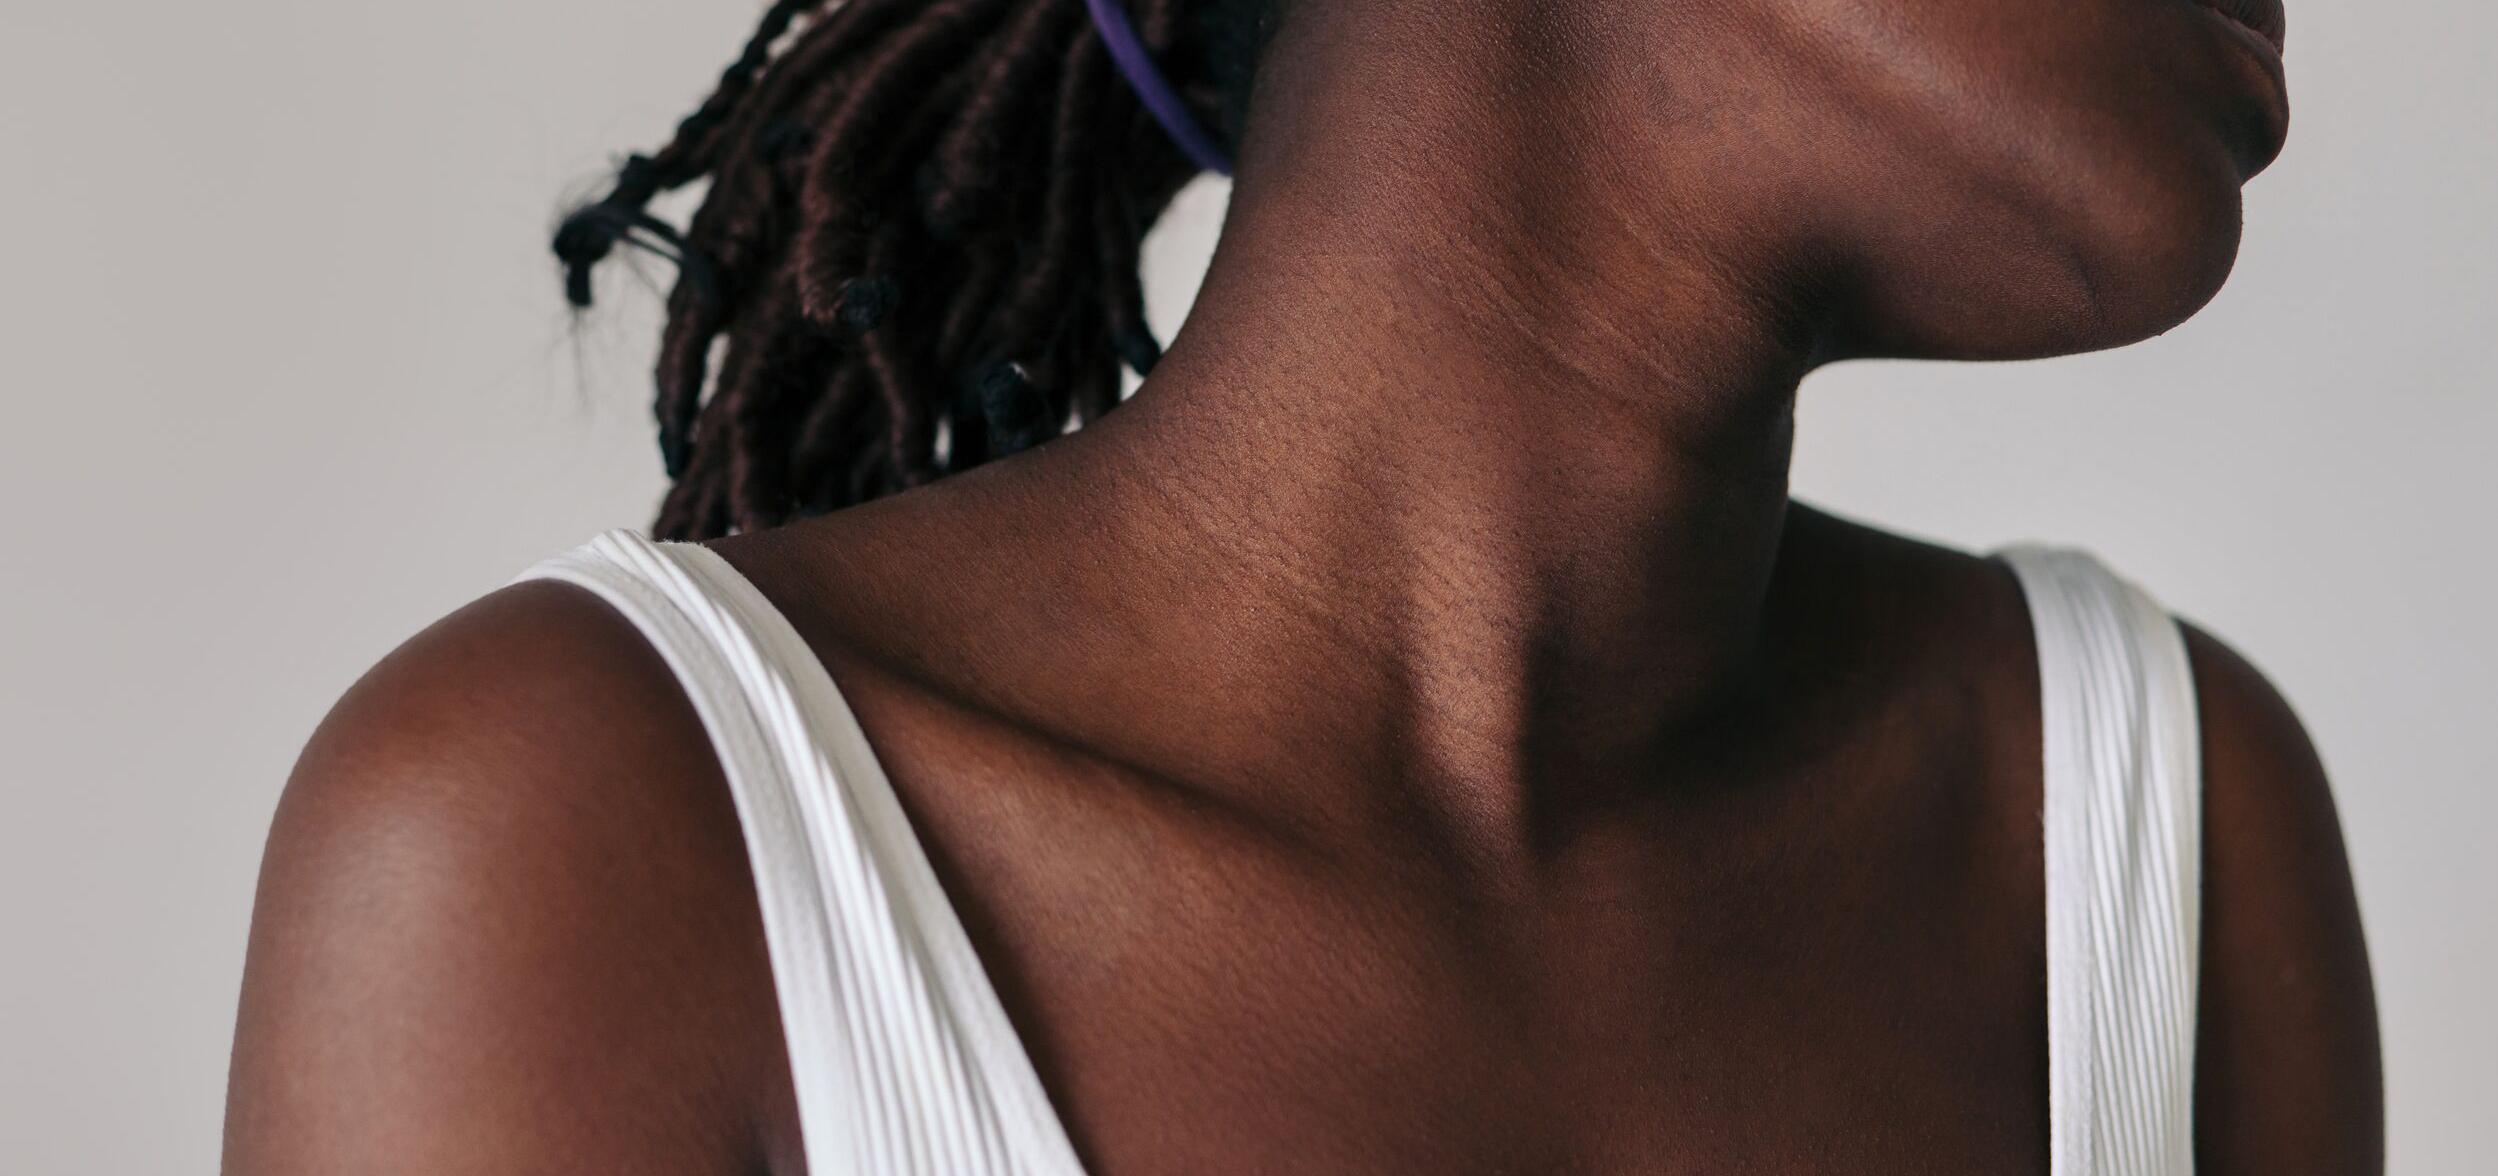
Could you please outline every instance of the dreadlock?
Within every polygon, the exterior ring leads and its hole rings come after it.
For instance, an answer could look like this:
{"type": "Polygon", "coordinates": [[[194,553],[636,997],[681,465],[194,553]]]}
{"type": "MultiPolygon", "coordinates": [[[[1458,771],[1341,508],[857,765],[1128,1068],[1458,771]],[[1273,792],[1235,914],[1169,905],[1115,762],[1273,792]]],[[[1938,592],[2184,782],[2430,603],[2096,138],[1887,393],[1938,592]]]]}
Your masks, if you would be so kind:
{"type": "MultiPolygon", "coordinates": [[[[711,93],[656,153],[628,157],[606,196],[568,215],[553,244],[574,306],[592,304],[591,271],[621,243],[677,262],[655,375],[660,447],[672,483],[653,529],[660,538],[695,539],[759,529],[892,493],[1034,446],[1117,405],[1123,366],[1144,376],[1161,352],[1145,321],[1138,256],[1144,232],[1197,171],[1121,81],[1082,0],[778,0],[711,93]],[[708,180],[700,208],[682,230],[647,210],[658,194],[708,180]]],[[[1236,137],[1265,0],[1130,0],[1138,32],[1186,100],[1236,137]]]]}

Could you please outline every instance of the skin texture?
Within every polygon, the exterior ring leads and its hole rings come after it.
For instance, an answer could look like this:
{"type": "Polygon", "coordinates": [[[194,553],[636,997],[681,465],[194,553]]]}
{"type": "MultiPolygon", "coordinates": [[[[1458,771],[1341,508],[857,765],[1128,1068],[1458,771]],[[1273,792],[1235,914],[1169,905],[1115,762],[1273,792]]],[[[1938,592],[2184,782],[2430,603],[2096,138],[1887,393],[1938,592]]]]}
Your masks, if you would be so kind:
{"type": "MultiPolygon", "coordinates": [[[[1197,310],[1144,393],[1084,433],[901,497],[716,546],[790,616],[855,704],[1090,1169],[1115,1172],[2012,1172],[2047,1165],[2037,669],[2019,589],[2000,564],[1887,536],[1788,501],[1796,387],[1819,364],[1861,355],[2027,357],[2128,343],[2181,321],[2214,292],[2235,255],[2239,185],[2277,150],[2279,92],[2234,30],[2185,0],[1836,0],[1292,4],[1261,70],[1232,216],[1197,310]]],[[[664,664],[585,593],[544,583],[500,591],[412,640],[348,694],[308,747],[272,830],[238,1034],[226,1159],[230,1172],[796,1172],[796,1125],[751,884],[718,768],[664,664]]],[[[2205,721],[2207,900],[2196,1102],[2204,1172],[2376,1172],[2383,1149],[2373,996],[2329,788],[2296,718],[2256,670],[2199,630],[2188,637],[2205,721]]]]}

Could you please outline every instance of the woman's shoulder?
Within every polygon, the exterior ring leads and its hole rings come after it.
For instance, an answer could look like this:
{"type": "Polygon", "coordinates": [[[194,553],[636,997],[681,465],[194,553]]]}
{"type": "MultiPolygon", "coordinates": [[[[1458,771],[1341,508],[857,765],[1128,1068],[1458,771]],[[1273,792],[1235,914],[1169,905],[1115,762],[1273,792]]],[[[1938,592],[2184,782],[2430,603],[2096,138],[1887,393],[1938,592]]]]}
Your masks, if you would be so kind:
{"type": "Polygon", "coordinates": [[[493,1166],[628,1169],[752,1166],[771,1143],[752,1137],[768,1102],[789,1097],[767,960],[737,819],[701,725],[664,662],[621,616],[578,587],[536,580],[504,588],[445,618],[391,653],[343,696],[310,741],[285,789],[264,857],[237,1037],[228,1128],[229,1165],[244,1171],[300,1165],[411,1173],[493,1166]]]}
{"type": "MultiPolygon", "coordinates": [[[[2195,1097],[2198,1157],[2203,1171],[2375,1171],[2382,1165],[2383,1115],[2378,1030],[2365,942],[2333,790],[2313,740],[2281,690],[2246,656],[2204,627],[2172,615],[2191,675],[2202,790],[2201,964],[2195,1097]]],[[[1843,591],[1855,598],[1918,597],[1888,614],[1902,619],[1892,648],[1933,659],[1939,672],[1983,700],[1992,729],[2027,731],[2007,744],[2032,763],[2037,752],[2037,661],[2029,599],[2008,558],[1927,544],[1827,516],[1807,514],[1803,524],[1815,532],[1813,577],[1851,581],[1843,591]]],[[[2092,557],[2070,561],[2067,573],[2132,579],[2127,569],[2092,557]]],[[[2156,602],[2158,584],[2137,583],[2156,602]]]]}
{"type": "Polygon", "coordinates": [[[2333,791],[2311,738],[2281,692],[2246,657],[2194,623],[2179,622],[2194,673],[2203,770],[2202,957],[2196,1096],[2198,1162],[2205,1171],[2381,1171],[2384,1147],[2382,1074],[2376,1006],[2360,914],[2333,791]]]}
{"type": "Polygon", "coordinates": [[[533,579],[495,591],[426,628],[383,658],[342,696],[312,734],[288,783],[274,832],[281,838],[308,823],[317,832],[452,840],[504,836],[515,824],[560,818],[567,839],[596,837],[646,803],[688,806],[718,790],[670,782],[716,773],[702,729],[665,663],[624,617],[580,587],[533,579]]]}
{"type": "Polygon", "coordinates": [[[278,833],[296,816],[379,826],[381,831],[446,822],[502,827],[531,815],[562,817],[585,837],[642,803],[685,803],[718,790],[680,785],[671,797],[651,797],[655,783],[716,772],[702,728],[665,662],[623,616],[584,589],[551,580],[529,580],[493,592],[427,627],[386,656],[345,692],[314,732],[296,766],[280,809],[278,833]]]}

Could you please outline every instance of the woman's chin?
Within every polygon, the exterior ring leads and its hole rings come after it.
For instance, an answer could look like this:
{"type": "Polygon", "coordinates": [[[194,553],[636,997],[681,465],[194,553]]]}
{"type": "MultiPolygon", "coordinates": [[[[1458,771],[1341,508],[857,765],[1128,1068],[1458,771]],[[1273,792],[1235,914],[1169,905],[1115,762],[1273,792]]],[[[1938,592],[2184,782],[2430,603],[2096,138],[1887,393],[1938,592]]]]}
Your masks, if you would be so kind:
{"type": "Polygon", "coordinates": [[[1921,248],[1912,243],[1867,266],[1846,334],[1853,354],[1956,360],[2023,360],[2117,348],[2155,337],[2189,320],[2216,296],[2234,267],[2241,229],[2240,206],[2233,186],[2224,198],[2137,200],[2120,213],[2095,215],[2048,233],[2037,220],[2011,232],[1959,231],[1950,246],[1921,248]]]}

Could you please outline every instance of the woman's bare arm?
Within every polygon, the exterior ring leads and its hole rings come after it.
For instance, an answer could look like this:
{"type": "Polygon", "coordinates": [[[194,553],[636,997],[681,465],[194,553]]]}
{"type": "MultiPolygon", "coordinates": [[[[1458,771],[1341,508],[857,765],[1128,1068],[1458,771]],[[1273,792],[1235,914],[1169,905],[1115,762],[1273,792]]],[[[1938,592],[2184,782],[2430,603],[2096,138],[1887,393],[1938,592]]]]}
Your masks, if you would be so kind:
{"type": "Polygon", "coordinates": [[[620,617],[575,588],[533,583],[492,595],[415,638],[350,690],[312,740],[284,794],[262,869],[233,1062],[224,1159],[228,1173],[747,1173],[794,1168],[787,1071],[755,902],[735,815],[701,727],[664,665],[620,617]]]}

